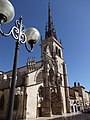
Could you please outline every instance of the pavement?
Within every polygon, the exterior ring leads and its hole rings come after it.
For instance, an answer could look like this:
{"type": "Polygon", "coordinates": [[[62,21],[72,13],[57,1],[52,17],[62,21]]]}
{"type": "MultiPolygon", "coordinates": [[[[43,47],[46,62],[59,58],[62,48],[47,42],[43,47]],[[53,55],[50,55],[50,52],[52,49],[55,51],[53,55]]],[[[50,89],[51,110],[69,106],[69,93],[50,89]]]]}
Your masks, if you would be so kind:
{"type": "MultiPolygon", "coordinates": [[[[66,118],[69,118],[67,120],[69,120],[75,118],[77,117],[75,116],[80,116],[82,114],[79,112],[75,113],[69,113],[61,115],[54,115],[50,117],[43,117],[31,118],[23,119],[26,120],[60,120],[58,119],[62,120],[66,120],[66,118]]],[[[89,120],[90,120],[90,119],[89,118],[89,120]]]]}

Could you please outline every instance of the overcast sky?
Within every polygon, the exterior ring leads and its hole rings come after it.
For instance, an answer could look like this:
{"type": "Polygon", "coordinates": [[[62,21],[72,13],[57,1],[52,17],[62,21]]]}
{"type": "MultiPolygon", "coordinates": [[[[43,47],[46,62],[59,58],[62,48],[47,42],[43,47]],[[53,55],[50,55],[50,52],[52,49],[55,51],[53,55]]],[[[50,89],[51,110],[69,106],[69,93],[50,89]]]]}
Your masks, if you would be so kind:
{"type": "MultiPolygon", "coordinates": [[[[64,59],[65,61],[67,66],[69,83],[70,86],[73,86],[74,81],[79,82],[80,82],[82,86],[85,86],[86,90],[90,90],[90,0],[51,0],[51,7],[53,19],[55,25],[58,38],[58,40],[62,39],[62,43],[64,50],[63,49],[64,59]]],[[[45,25],[47,21],[48,15],[48,0],[10,0],[12,3],[15,9],[15,16],[13,20],[8,24],[3,25],[2,27],[5,32],[8,32],[10,28],[14,25],[15,20],[20,19],[18,18],[22,15],[23,17],[23,23],[26,27],[26,28],[31,27],[35,27],[39,30],[44,40],[45,36],[45,25]]],[[[7,71],[12,69],[13,63],[15,45],[15,41],[11,36],[6,38],[1,36],[0,37],[0,71],[7,71]]],[[[34,51],[32,53],[28,53],[25,48],[24,45],[21,45],[19,54],[18,63],[18,67],[26,65],[27,58],[31,56],[35,56],[37,61],[40,60],[40,41],[35,47],[34,51]]]]}

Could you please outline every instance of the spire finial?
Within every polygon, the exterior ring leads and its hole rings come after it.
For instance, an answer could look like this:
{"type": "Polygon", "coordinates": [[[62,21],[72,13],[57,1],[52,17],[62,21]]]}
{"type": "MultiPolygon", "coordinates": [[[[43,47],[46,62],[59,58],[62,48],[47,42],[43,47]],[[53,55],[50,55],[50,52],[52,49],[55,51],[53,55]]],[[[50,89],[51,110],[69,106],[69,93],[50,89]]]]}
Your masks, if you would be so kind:
{"type": "Polygon", "coordinates": [[[46,25],[45,32],[45,38],[48,38],[52,36],[56,38],[57,39],[56,33],[55,30],[53,23],[53,21],[51,13],[50,0],[48,0],[48,25],[46,25]],[[46,28],[47,28],[47,29],[46,30],[46,28]]]}
{"type": "Polygon", "coordinates": [[[52,23],[53,25],[52,20],[51,12],[50,5],[50,0],[48,2],[48,31],[50,31],[51,33],[52,27],[52,23]]]}

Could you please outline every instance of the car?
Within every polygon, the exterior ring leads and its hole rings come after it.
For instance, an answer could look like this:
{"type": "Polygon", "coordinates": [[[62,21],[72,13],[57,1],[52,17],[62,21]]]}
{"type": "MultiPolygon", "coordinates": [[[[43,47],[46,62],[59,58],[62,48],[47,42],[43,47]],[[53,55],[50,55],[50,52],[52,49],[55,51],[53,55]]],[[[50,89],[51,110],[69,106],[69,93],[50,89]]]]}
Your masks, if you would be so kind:
{"type": "Polygon", "coordinates": [[[90,113],[90,108],[86,108],[88,109],[85,109],[81,112],[84,113],[90,113]]]}

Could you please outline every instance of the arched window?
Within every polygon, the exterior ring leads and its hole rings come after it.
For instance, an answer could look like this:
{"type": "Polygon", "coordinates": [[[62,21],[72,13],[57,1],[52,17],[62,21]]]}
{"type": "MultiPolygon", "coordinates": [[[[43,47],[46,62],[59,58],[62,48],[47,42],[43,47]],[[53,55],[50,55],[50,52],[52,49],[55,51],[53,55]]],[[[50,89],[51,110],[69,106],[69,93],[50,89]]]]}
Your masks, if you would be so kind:
{"type": "Polygon", "coordinates": [[[59,83],[61,86],[62,84],[62,76],[60,74],[59,83]]]}
{"type": "Polygon", "coordinates": [[[57,48],[59,47],[56,47],[56,48],[56,55],[58,55],[61,59],[61,50],[57,48]]]}
{"type": "Polygon", "coordinates": [[[39,97],[44,97],[44,87],[42,86],[40,86],[38,90],[39,94],[39,97]]]}
{"type": "Polygon", "coordinates": [[[56,53],[58,56],[58,47],[56,47],[56,53]]]}
{"type": "Polygon", "coordinates": [[[18,110],[19,106],[19,95],[15,95],[14,106],[14,110],[18,110]]]}
{"type": "Polygon", "coordinates": [[[54,78],[55,74],[53,69],[51,68],[50,67],[49,74],[49,80],[51,84],[54,84],[55,83],[54,79],[55,80],[54,78]]]}
{"type": "Polygon", "coordinates": [[[61,59],[61,52],[59,48],[59,56],[61,59]]]}

